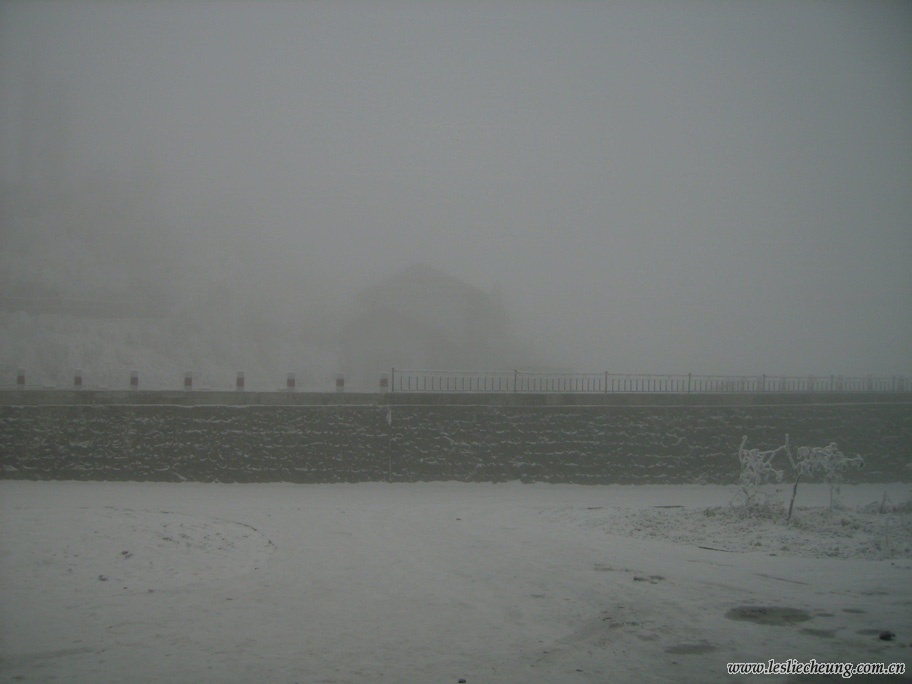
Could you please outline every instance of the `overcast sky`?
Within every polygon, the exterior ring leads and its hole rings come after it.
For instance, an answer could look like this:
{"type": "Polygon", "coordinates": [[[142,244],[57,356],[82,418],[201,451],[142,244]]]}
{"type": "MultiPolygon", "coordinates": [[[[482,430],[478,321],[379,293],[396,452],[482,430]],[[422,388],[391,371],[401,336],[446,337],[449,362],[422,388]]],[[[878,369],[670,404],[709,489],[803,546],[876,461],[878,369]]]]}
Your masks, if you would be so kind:
{"type": "Polygon", "coordinates": [[[503,296],[517,329],[552,363],[581,371],[778,374],[912,374],[912,2],[800,0],[573,2],[482,1],[298,2],[40,2],[0,0],[0,170],[5,183],[23,182],[23,118],[65,141],[55,158],[60,175],[77,186],[82,174],[107,174],[144,184],[201,269],[228,268],[239,260],[261,273],[313,273],[326,289],[343,288],[410,263],[423,262],[503,296]],[[28,100],[43,102],[39,116],[28,100]]]}

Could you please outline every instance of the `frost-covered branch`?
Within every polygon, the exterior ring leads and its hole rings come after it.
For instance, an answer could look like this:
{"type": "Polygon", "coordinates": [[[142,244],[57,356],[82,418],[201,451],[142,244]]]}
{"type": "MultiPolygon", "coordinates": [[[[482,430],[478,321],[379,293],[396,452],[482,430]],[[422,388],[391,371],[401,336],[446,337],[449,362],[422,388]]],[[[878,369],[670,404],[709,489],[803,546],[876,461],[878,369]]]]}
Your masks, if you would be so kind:
{"type": "Polygon", "coordinates": [[[860,468],[864,466],[864,460],[861,456],[847,457],[839,450],[835,442],[831,442],[827,447],[799,447],[798,452],[798,460],[795,468],[800,476],[811,476],[822,472],[824,482],[832,484],[840,480],[842,475],[849,467],[860,468]]]}
{"type": "Polygon", "coordinates": [[[744,497],[746,506],[751,504],[757,492],[757,488],[761,485],[773,482],[781,482],[784,474],[784,470],[777,470],[773,465],[774,458],[784,452],[788,455],[790,462],[792,459],[788,444],[789,439],[787,434],[784,444],[773,450],[761,451],[757,449],[746,449],[747,436],[743,436],[739,451],[739,458],[741,465],[741,471],[739,480],[740,490],[744,497]]]}
{"type": "MultiPolygon", "coordinates": [[[[830,486],[830,510],[832,510],[834,501],[834,495],[838,493],[843,473],[850,468],[864,468],[864,460],[861,456],[848,457],[839,451],[836,442],[831,442],[827,447],[799,447],[798,452],[798,459],[795,467],[797,474],[792,499],[793,504],[797,489],[797,485],[802,476],[811,477],[823,473],[823,481],[830,486]]],[[[791,514],[791,507],[790,505],[789,518],[791,514]]]]}
{"type": "Polygon", "coordinates": [[[741,498],[745,507],[752,506],[761,485],[773,482],[782,482],[784,471],[775,468],[773,462],[778,455],[785,454],[795,474],[792,495],[787,519],[791,519],[799,482],[802,478],[811,479],[822,475],[822,479],[830,488],[830,509],[833,509],[834,497],[838,493],[843,474],[850,468],[864,468],[864,459],[859,456],[848,457],[839,450],[836,443],[832,442],[825,447],[800,447],[797,451],[797,460],[793,455],[789,445],[789,435],[786,434],[784,444],[775,449],[764,451],[757,449],[747,449],[747,436],[743,436],[738,452],[741,469],[737,498],[741,498]]]}

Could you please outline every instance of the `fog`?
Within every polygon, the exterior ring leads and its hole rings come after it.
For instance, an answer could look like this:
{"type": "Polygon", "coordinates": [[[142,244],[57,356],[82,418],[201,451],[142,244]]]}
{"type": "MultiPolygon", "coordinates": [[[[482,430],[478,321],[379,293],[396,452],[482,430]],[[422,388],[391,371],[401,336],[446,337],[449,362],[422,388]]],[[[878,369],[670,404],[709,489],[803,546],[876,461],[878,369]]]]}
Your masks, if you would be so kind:
{"type": "Polygon", "coordinates": [[[648,373],[912,375],[912,4],[903,1],[589,2],[86,2],[71,2],[0,2],[0,288],[3,373],[27,364],[88,364],[86,351],[117,335],[123,348],[97,361],[98,369],[142,366],[128,349],[142,346],[179,372],[219,355],[239,370],[261,362],[264,374],[318,367],[328,374],[338,366],[338,336],[358,308],[358,293],[418,264],[485,292],[506,313],[512,342],[466,358],[482,366],[648,373]]]}

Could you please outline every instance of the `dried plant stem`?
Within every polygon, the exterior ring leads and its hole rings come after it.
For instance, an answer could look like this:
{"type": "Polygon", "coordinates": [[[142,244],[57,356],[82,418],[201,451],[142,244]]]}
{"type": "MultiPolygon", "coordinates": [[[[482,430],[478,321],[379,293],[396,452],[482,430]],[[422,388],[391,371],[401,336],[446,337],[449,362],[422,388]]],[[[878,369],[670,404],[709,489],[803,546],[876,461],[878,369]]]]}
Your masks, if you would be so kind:
{"type": "Polygon", "coordinates": [[[787,518],[787,522],[789,521],[792,515],[794,502],[796,497],[798,484],[801,476],[799,472],[794,483],[792,497],[789,506],[787,518]]]}

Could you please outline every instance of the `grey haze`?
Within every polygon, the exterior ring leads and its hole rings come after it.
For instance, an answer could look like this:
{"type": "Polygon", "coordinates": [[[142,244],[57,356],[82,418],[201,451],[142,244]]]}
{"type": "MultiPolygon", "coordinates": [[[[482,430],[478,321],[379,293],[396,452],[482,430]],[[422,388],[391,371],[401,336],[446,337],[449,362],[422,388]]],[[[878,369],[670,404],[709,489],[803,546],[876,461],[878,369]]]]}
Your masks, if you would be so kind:
{"type": "MultiPolygon", "coordinates": [[[[0,166],[2,193],[0,280],[7,306],[0,313],[4,375],[48,335],[78,364],[72,345],[91,346],[111,334],[148,347],[165,363],[178,332],[201,325],[216,346],[235,334],[238,365],[257,355],[275,357],[275,370],[321,364],[332,371],[335,340],[365,287],[419,263],[489,293],[508,313],[517,364],[595,372],[764,374],[912,374],[912,3],[875,0],[516,2],[28,2],[0,1],[0,166]],[[21,302],[65,296],[78,301],[144,301],[165,311],[154,340],[143,327],[127,333],[103,319],[74,328],[45,322],[21,302]],[[229,325],[219,321],[218,301],[243,301],[252,316],[229,325]],[[199,315],[177,319],[200,301],[199,315]]],[[[102,364],[130,368],[144,362],[121,350],[102,364]]],[[[206,355],[205,336],[194,355],[173,362],[186,365],[206,355]]]]}

